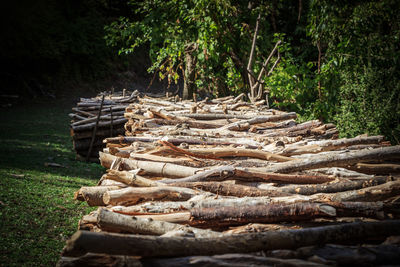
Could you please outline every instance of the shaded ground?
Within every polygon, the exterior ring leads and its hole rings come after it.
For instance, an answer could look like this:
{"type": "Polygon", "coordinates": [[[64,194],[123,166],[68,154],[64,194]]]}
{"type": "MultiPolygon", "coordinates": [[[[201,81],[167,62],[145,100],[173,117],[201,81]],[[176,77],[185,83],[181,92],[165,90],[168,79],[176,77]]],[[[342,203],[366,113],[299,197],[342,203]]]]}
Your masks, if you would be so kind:
{"type": "Polygon", "coordinates": [[[78,220],[91,209],[84,203],[73,201],[73,193],[83,185],[94,185],[104,171],[102,167],[97,164],[91,164],[75,161],[75,156],[69,134],[69,120],[68,115],[75,100],[70,98],[61,98],[56,100],[39,100],[5,109],[0,109],[0,235],[0,266],[51,266],[55,264],[66,239],[75,232],[78,220]],[[60,164],[64,167],[46,167],[44,163],[55,163],[60,164]]]}

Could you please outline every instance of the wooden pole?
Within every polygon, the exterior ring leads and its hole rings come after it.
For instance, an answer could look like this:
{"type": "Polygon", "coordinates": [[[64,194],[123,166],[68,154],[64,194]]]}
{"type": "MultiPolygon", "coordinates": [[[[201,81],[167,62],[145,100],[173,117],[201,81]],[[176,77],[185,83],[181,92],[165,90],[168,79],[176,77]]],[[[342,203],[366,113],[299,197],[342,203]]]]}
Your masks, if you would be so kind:
{"type": "Polygon", "coordinates": [[[93,145],[95,140],[97,129],[99,122],[103,105],[105,96],[103,93],[102,98],[102,99],[96,122],[92,135],[91,142],[89,148],[88,153],[86,157],[86,162],[88,162],[90,158],[91,153],[93,148],[93,145]]]}

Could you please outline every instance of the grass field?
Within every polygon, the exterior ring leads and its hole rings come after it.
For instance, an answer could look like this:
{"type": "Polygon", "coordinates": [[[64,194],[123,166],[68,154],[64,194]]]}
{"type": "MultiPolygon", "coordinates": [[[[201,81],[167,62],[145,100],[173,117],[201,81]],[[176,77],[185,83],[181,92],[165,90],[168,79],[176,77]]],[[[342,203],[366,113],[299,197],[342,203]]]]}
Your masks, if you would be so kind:
{"type": "Polygon", "coordinates": [[[72,106],[72,101],[58,100],[53,101],[46,100],[17,106],[0,110],[0,227],[1,231],[0,246],[0,266],[54,266],[66,241],[76,230],[78,220],[92,209],[84,203],[73,201],[73,193],[82,186],[94,185],[100,177],[104,170],[99,164],[76,162],[69,133],[69,120],[68,115],[72,106]],[[46,167],[44,163],[55,163],[60,164],[64,167],[46,167]]]}

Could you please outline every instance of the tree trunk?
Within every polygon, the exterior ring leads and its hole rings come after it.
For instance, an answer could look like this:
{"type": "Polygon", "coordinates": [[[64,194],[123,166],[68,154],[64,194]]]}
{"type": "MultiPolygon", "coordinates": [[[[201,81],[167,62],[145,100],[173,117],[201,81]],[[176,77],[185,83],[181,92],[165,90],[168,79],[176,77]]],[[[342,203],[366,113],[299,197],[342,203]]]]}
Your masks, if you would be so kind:
{"type": "Polygon", "coordinates": [[[196,72],[195,71],[197,58],[194,55],[195,50],[197,49],[197,45],[194,43],[192,43],[185,47],[185,53],[184,51],[185,59],[184,87],[183,90],[183,98],[184,100],[191,99],[196,91],[195,76],[196,72]]]}

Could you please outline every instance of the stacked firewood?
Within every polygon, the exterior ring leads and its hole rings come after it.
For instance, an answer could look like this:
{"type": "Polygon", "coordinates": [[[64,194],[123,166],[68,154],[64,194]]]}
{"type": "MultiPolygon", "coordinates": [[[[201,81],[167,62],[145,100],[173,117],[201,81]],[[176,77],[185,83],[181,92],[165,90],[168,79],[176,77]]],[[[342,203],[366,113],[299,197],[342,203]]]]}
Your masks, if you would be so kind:
{"type": "Polygon", "coordinates": [[[104,139],[107,146],[100,154],[101,164],[108,169],[95,187],[82,187],[74,197],[99,208],[80,219],[78,232],[68,241],[59,262],[60,266],[100,265],[111,266],[240,266],[258,265],[307,266],[365,264],[377,265],[398,263],[400,259],[400,187],[400,146],[392,146],[381,136],[362,136],[338,139],[335,126],[318,121],[296,122],[296,114],[267,109],[262,103],[248,104],[235,97],[194,102],[139,97],[137,102],[126,107],[126,136],[104,139]]]}
{"type": "Polygon", "coordinates": [[[89,159],[92,161],[98,161],[98,152],[102,150],[104,146],[102,142],[104,138],[109,137],[116,136],[124,134],[124,124],[128,121],[124,117],[125,110],[128,105],[136,100],[139,93],[137,91],[133,92],[122,91],[124,92],[115,92],[107,94],[103,93],[93,98],[81,98],[76,107],[72,108],[73,112],[68,115],[71,117],[71,135],[73,139],[73,146],[77,154],[77,159],[89,159]],[[102,97],[104,94],[104,101],[102,97]]]}

